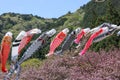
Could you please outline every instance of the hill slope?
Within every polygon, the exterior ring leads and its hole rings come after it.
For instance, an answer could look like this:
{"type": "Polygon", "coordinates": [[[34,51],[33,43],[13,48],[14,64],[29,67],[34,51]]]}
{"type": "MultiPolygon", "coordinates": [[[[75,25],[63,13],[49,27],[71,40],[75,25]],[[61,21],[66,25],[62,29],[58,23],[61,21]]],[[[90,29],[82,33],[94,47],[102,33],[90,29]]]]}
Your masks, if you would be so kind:
{"type": "MultiPolygon", "coordinates": [[[[66,14],[58,18],[46,19],[41,17],[35,16],[34,16],[31,14],[27,14],[9,13],[5,13],[1,15],[0,16],[0,40],[1,40],[4,34],[8,31],[12,31],[14,35],[14,39],[20,31],[23,30],[27,31],[33,28],[40,28],[43,32],[48,30],[52,28],[53,28],[57,29],[57,33],[58,32],[64,28],[68,27],[71,31],[72,30],[78,27],[82,27],[83,28],[88,27],[92,28],[97,26],[105,22],[114,23],[112,24],[120,25],[120,0],[105,0],[105,2],[101,3],[97,3],[93,1],[88,2],[87,4],[81,7],[73,13],[69,12],[66,14]]],[[[109,37],[106,39],[98,43],[94,44],[91,48],[93,50],[98,51],[102,48],[106,49],[107,50],[111,49],[111,46],[119,48],[120,46],[120,42],[119,37],[116,36],[116,34],[112,35],[114,36],[109,37]]],[[[47,53],[48,47],[43,51],[38,51],[36,55],[37,56],[40,56],[39,52],[40,53],[42,52],[47,53]]]]}

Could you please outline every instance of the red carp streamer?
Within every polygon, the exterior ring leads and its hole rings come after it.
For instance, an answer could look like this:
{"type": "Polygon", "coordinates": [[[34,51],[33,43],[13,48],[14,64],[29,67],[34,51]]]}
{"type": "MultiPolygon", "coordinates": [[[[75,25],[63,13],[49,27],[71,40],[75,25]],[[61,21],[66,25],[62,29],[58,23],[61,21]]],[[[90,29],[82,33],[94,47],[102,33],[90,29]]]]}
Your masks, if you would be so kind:
{"type": "Polygon", "coordinates": [[[90,28],[85,28],[87,29],[82,29],[79,33],[74,41],[77,45],[78,43],[79,45],[80,41],[84,35],[90,31],[90,28]]]}
{"type": "Polygon", "coordinates": [[[68,32],[70,31],[66,28],[66,29],[63,30],[57,34],[57,35],[53,40],[50,45],[50,50],[48,54],[45,56],[49,56],[53,54],[55,50],[63,41],[66,37],[68,32]]]}
{"type": "Polygon", "coordinates": [[[79,43],[81,39],[85,33],[83,29],[77,36],[77,38],[73,41],[77,44],[79,44],[79,43]]]}
{"type": "Polygon", "coordinates": [[[36,28],[31,30],[27,32],[26,31],[26,36],[24,37],[20,43],[19,47],[18,48],[18,52],[20,55],[21,50],[30,42],[34,34],[42,33],[41,32],[41,30],[36,28]]]}
{"type": "Polygon", "coordinates": [[[33,34],[29,35],[29,32],[27,32],[27,36],[24,37],[20,43],[18,50],[19,55],[21,51],[29,42],[30,42],[33,36],[33,34]]]}
{"type": "Polygon", "coordinates": [[[81,53],[78,54],[81,55],[85,54],[85,53],[91,45],[93,41],[93,39],[97,37],[99,35],[105,30],[103,29],[107,29],[106,26],[105,28],[101,28],[96,32],[91,35],[84,48],[81,52],[81,53]]]}

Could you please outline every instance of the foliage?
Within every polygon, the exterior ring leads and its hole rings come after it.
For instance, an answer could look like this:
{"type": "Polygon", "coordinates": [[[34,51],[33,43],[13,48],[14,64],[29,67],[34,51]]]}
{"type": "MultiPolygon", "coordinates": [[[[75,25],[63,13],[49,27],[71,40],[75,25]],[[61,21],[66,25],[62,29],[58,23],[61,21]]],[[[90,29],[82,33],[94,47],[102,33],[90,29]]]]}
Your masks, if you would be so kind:
{"type": "MultiPolygon", "coordinates": [[[[4,34],[8,31],[14,32],[13,33],[15,38],[21,30],[23,30],[27,31],[33,28],[38,28],[42,30],[43,32],[46,31],[50,30],[51,28],[55,28],[57,31],[57,33],[61,30],[67,27],[67,28],[71,29],[69,30],[71,31],[78,27],[86,28],[87,27],[93,28],[105,22],[108,22],[113,24],[120,25],[120,4],[119,6],[120,0],[105,0],[105,2],[101,3],[97,3],[92,0],[85,5],[84,5],[78,9],[78,10],[73,13],[69,11],[68,13],[58,18],[50,18],[52,19],[44,18],[40,17],[36,15],[35,16],[31,14],[27,14],[11,13],[5,13],[1,15],[0,16],[0,40],[1,40],[4,34]]],[[[109,46],[117,47],[120,47],[120,41],[118,36],[114,35],[98,43],[95,43],[92,47],[91,49],[95,51],[99,51],[102,48],[108,50],[112,47],[109,46]]],[[[47,47],[43,49],[45,50],[41,50],[37,51],[35,55],[32,56],[39,58],[43,58],[44,60],[44,55],[48,52],[49,46],[45,46],[47,47]]],[[[37,38],[37,37],[33,39],[33,40],[37,38]]]]}
{"type": "MultiPolygon", "coordinates": [[[[85,15],[83,19],[83,26],[86,26],[84,27],[89,26],[91,28],[93,28],[105,22],[113,24],[120,25],[120,12],[118,8],[115,7],[119,7],[120,9],[120,6],[118,5],[120,2],[120,0],[114,0],[116,1],[110,0],[106,0],[105,2],[101,3],[97,3],[93,1],[89,2],[85,7],[84,5],[85,15]]],[[[111,36],[104,40],[94,44],[91,49],[95,51],[99,51],[101,48],[106,50],[107,51],[110,49],[112,49],[112,47],[116,47],[119,48],[119,45],[120,41],[118,36],[116,36],[116,32],[113,36],[111,36]]]]}

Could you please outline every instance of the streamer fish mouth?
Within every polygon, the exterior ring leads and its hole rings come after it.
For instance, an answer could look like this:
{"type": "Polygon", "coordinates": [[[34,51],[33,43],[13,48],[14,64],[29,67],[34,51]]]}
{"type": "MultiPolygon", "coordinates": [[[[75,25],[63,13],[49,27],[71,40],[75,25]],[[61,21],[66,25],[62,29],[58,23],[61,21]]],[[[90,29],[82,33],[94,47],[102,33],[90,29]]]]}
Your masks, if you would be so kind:
{"type": "Polygon", "coordinates": [[[120,30],[117,34],[117,36],[120,36],[120,30]]]}
{"type": "Polygon", "coordinates": [[[49,30],[51,31],[46,32],[46,33],[49,37],[53,36],[56,32],[56,30],[54,29],[49,30]]]}
{"type": "Polygon", "coordinates": [[[75,31],[76,35],[77,34],[80,32],[81,28],[77,28],[75,31]]]}
{"type": "Polygon", "coordinates": [[[41,30],[36,28],[31,30],[31,34],[37,34],[41,33],[41,30]]]}
{"type": "Polygon", "coordinates": [[[70,31],[68,30],[70,29],[66,28],[61,31],[66,34],[70,31]]]}
{"type": "Polygon", "coordinates": [[[13,36],[12,32],[8,32],[4,35],[6,36],[10,36],[12,39],[12,34],[13,36]]]}

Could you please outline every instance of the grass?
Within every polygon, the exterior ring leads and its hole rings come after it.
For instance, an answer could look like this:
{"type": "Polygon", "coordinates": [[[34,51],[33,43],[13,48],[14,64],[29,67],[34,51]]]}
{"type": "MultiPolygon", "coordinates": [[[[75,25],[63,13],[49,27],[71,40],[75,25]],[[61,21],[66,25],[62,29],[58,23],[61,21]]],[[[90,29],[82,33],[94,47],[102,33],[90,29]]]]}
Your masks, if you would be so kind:
{"type": "Polygon", "coordinates": [[[22,65],[21,65],[23,68],[28,67],[36,67],[36,68],[41,66],[44,62],[44,60],[36,59],[38,58],[32,58],[34,59],[30,59],[22,63],[22,65]]]}

